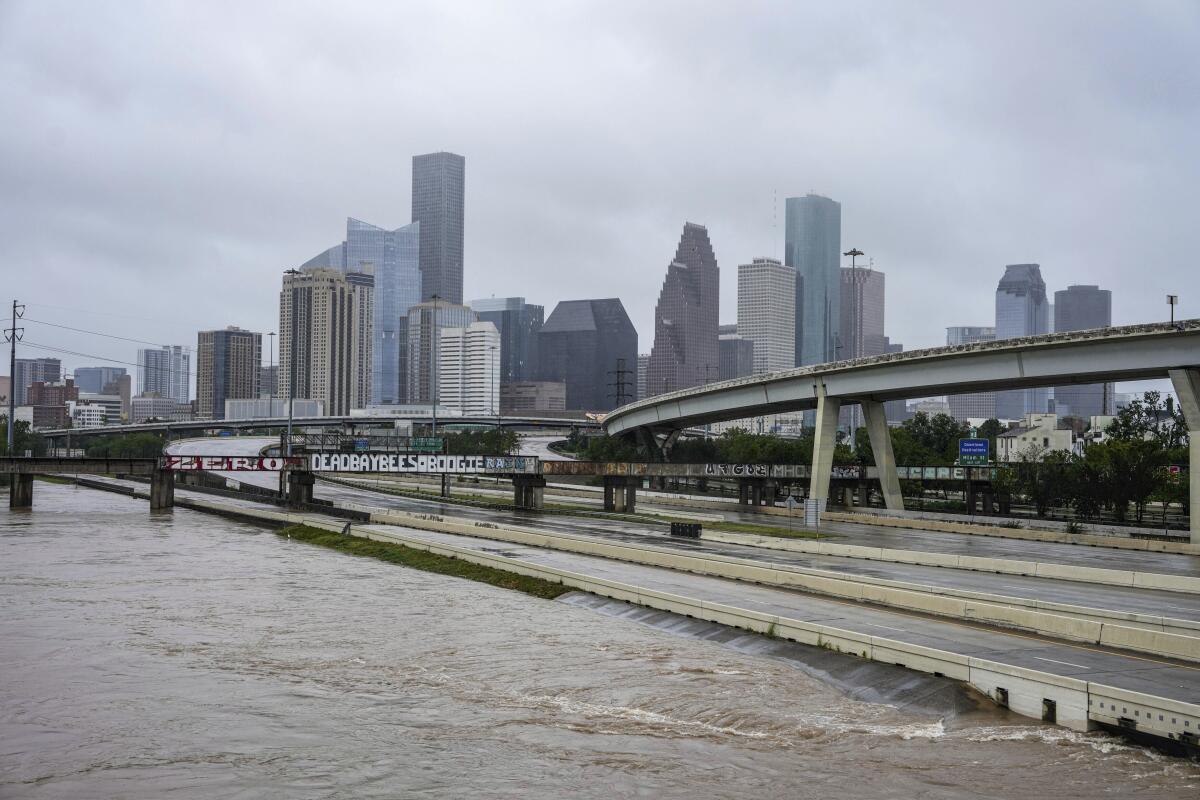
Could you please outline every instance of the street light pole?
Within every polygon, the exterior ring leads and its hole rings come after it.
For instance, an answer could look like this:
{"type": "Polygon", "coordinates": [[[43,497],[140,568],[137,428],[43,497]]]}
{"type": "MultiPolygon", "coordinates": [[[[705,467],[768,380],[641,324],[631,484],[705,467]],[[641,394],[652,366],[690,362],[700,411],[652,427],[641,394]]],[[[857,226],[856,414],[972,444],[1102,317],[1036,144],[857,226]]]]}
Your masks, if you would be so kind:
{"type": "Polygon", "coordinates": [[[1170,309],[1170,321],[1173,326],[1175,319],[1175,308],[1178,303],[1178,295],[1168,294],[1166,299],[1170,309]]]}

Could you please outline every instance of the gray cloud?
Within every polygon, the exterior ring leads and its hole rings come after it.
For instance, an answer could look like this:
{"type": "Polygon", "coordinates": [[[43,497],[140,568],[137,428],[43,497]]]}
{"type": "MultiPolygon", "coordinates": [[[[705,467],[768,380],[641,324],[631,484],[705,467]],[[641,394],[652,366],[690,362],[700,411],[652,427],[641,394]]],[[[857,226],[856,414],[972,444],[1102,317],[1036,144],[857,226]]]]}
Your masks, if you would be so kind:
{"type": "MultiPolygon", "coordinates": [[[[940,344],[946,325],[990,322],[994,286],[1007,262],[1038,261],[1051,288],[1092,282],[1113,289],[1116,323],[1163,318],[1165,292],[1182,294],[1184,316],[1200,316],[1200,233],[1195,225],[1200,169],[1195,141],[1200,122],[1200,9],[1192,2],[959,4],[633,3],[406,4],[96,3],[0,3],[0,166],[0,245],[5,293],[30,303],[30,315],[154,341],[192,343],[198,328],[236,324],[265,331],[275,327],[279,273],[340,239],[348,214],[387,226],[409,222],[410,155],[445,148],[467,156],[466,294],[522,294],[549,307],[560,299],[617,295],[623,299],[649,350],[654,300],[684,220],[707,224],[723,271],[723,319],[735,319],[737,263],[782,251],[782,198],[812,190],[843,202],[844,244],[861,247],[888,276],[888,334],[910,347],[940,344]]],[[[132,361],[133,345],[29,326],[30,339],[132,361]]]]}

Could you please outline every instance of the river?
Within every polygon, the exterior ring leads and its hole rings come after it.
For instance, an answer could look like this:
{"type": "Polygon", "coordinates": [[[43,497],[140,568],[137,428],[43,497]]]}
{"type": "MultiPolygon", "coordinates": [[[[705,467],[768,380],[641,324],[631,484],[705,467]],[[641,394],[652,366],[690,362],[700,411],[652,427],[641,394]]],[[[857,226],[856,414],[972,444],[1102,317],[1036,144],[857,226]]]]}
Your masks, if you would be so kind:
{"type": "Polygon", "coordinates": [[[0,510],[0,797],[8,798],[719,797],[881,798],[1199,796],[1200,766],[1098,734],[1084,735],[1002,714],[938,679],[848,661],[835,665],[751,636],[696,637],[698,628],[591,602],[584,596],[552,601],[346,555],[288,540],[266,529],[182,509],[151,515],[142,500],[38,481],[33,511],[0,510]]]}

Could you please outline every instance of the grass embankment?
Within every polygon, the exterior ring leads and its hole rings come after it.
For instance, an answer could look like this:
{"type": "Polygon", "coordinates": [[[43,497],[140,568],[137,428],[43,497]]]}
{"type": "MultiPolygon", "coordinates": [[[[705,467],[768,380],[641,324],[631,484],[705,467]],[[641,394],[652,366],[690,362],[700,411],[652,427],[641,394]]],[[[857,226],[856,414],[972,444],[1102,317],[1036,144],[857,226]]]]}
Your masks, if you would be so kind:
{"type": "Polygon", "coordinates": [[[292,539],[329,548],[350,554],[378,559],[386,562],[433,573],[463,578],[548,599],[553,599],[571,590],[561,584],[538,578],[526,576],[394,543],[371,540],[296,524],[276,532],[292,539]]]}
{"type": "Polygon", "coordinates": [[[71,485],[75,484],[75,479],[56,475],[38,474],[34,476],[36,480],[38,480],[50,483],[71,485]]]}

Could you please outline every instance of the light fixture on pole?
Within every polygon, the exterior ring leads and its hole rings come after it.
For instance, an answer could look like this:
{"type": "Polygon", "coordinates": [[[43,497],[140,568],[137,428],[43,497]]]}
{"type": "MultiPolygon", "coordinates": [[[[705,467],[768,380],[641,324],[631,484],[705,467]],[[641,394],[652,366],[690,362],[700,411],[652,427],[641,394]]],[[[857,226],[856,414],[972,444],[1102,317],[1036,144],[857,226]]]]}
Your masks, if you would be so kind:
{"type": "Polygon", "coordinates": [[[1166,299],[1170,309],[1170,320],[1171,324],[1174,324],[1175,308],[1178,303],[1178,295],[1168,294],[1166,299]]]}

